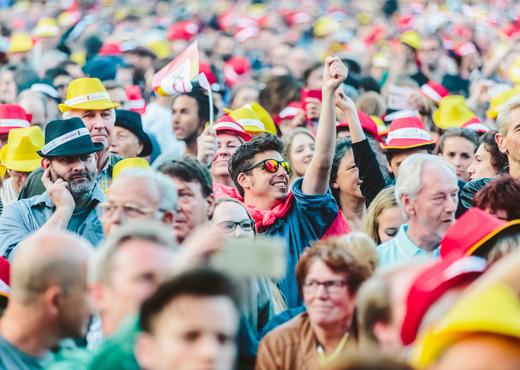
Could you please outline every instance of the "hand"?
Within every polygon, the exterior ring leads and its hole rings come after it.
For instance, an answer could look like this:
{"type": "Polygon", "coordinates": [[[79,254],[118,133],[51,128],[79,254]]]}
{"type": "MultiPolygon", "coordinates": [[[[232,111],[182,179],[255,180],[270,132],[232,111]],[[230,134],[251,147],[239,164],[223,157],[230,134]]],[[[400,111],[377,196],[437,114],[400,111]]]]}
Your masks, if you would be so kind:
{"type": "Polygon", "coordinates": [[[325,66],[323,76],[323,82],[324,90],[330,93],[334,93],[337,88],[346,80],[348,73],[348,69],[341,61],[338,57],[327,57],[325,62],[325,66]]]}
{"type": "Polygon", "coordinates": [[[345,95],[343,91],[339,90],[337,90],[335,94],[335,103],[336,107],[340,109],[343,112],[355,112],[357,109],[355,104],[349,97],[345,95]]]}
{"type": "Polygon", "coordinates": [[[43,175],[41,179],[44,186],[51,200],[57,209],[67,209],[71,211],[75,208],[75,201],[70,192],[68,188],[69,184],[62,179],[58,179],[53,182],[50,176],[50,168],[45,170],[43,175]]]}
{"type": "Polygon", "coordinates": [[[306,118],[309,120],[315,120],[319,119],[321,107],[321,102],[318,98],[307,97],[306,99],[305,97],[305,102],[306,118]]]}
{"type": "Polygon", "coordinates": [[[212,163],[215,156],[218,148],[218,144],[215,131],[212,127],[207,127],[203,132],[197,139],[197,157],[198,161],[207,166],[208,166],[212,163]]]}

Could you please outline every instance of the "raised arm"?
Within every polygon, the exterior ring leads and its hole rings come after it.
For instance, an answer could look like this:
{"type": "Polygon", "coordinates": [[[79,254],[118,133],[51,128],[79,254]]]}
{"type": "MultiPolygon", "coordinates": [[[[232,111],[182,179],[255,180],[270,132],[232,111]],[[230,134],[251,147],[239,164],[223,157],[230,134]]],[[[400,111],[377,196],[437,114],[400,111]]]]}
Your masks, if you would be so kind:
{"type": "Polygon", "coordinates": [[[346,79],[348,71],[345,65],[336,57],[328,57],[325,63],[322,92],[323,100],[321,110],[315,145],[315,152],[310,164],[306,171],[302,185],[302,193],[310,195],[324,194],[327,190],[329,186],[329,180],[331,167],[335,149],[336,139],[336,132],[335,91],[342,83],[346,79]]]}

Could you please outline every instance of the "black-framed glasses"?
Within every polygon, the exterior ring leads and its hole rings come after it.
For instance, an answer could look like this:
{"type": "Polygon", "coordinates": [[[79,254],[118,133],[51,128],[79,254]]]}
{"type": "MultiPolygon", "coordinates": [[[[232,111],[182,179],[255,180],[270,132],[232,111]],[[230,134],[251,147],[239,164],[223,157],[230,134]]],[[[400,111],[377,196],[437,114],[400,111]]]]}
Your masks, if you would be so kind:
{"type": "Polygon", "coordinates": [[[260,167],[264,170],[270,173],[276,173],[278,170],[280,166],[285,170],[288,175],[290,175],[292,171],[292,169],[290,163],[284,160],[283,161],[279,161],[275,159],[266,159],[259,162],[244,170],[244,172],[249,171],[255,168],[260,167]]]}
{"type": "Polygon", "coordinates": [[[311,280],[303,282],[303,286],[304,290],[312,294],[317,291],[319,286],[323,286],[328,294],[337,294],[343,291],[347,284],[346,280],[330,280],[324,281],[311,280]]]}
{"type": "Polygon", "coordinates": [[[249,231],[254,231],[254,221],[250,219],[246,219],[241,221],[236,222],[232,221],[224,221],[218,224],[218,225],[223,231],[227,233],[231,233],[235,231],[238,225],[244,231],[248,232],[249,231]]]}

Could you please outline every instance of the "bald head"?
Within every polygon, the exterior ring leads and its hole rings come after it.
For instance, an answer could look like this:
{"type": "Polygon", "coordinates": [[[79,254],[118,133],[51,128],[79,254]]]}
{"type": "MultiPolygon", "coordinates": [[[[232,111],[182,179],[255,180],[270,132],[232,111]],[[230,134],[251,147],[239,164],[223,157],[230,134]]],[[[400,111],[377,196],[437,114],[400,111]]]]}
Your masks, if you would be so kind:
{"type": "Polygon", "coordinates": [[[30,303],[51,286],[58,286],[66,292],[78,284],[85,284],[86,268],[92,252],[92,246],[87,242],[76,235],[65,231],[46,231],[35,233],[21,243],[13,260],[11,271],[11,299],[23,301],[25,303],[30,303]]]}

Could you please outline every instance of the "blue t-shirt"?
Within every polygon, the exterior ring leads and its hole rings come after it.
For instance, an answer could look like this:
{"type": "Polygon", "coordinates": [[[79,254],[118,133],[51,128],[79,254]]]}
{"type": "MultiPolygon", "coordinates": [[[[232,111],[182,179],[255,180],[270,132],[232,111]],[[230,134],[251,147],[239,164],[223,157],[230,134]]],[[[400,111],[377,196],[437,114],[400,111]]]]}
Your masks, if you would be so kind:
{"type": "Polygon", "coordinates": [[[23,352],[0,336],[0,370],[13,370],[11,369],[23,370],[44,369],[52,360],[52,355],[49,353],[42,357],[34,357],[23,352]]]}
{"type": "Polygon", "coordinates": [[[288,248],[287,269],[286,277],[278,282],[280,290],[286,299],[289,308],[294,308],[302,304],[297,285],[295,274],[296,265],[300,256],[305,248],[312,242],[321,238],[326,232],[337,217],[339,211],[338,206],[329,188],[325,194],[313,195],[307,195],[303,193],[301,189],[303,178],[295,180],[292,189],[294,200],[292,205],[287,215],[283,219],[279,219],[271,226],[266,230],[265,235],[272,237],[278,237],[285,240],[288,248]]]}

